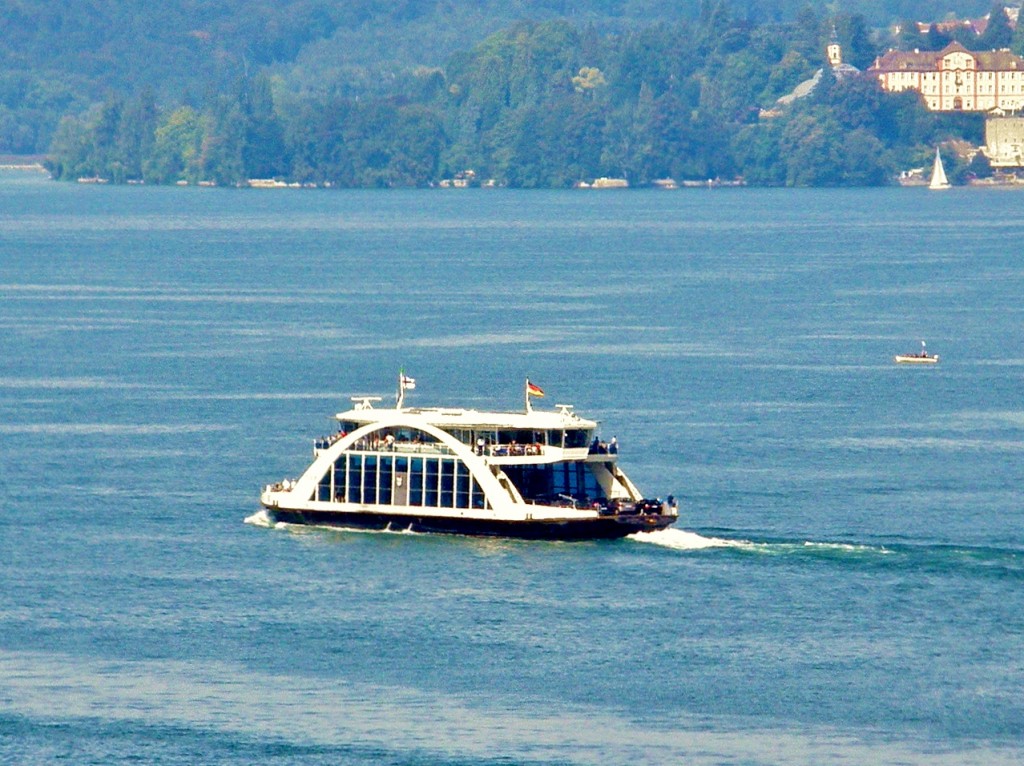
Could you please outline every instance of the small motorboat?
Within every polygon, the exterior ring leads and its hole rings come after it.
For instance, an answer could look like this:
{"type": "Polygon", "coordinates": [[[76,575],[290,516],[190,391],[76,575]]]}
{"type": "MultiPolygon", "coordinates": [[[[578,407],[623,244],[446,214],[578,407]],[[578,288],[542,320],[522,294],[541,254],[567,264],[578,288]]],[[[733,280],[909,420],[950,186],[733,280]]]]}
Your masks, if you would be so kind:
{"type": "Polygon", "coordinates": [[[921,353],[897,355],[894,358],[894,362],[902,364],[936,364],[939,360],[939,355],[935,354],[931,355],[927,353],[926,345],[925,341],[921,341],[921,353]]]}

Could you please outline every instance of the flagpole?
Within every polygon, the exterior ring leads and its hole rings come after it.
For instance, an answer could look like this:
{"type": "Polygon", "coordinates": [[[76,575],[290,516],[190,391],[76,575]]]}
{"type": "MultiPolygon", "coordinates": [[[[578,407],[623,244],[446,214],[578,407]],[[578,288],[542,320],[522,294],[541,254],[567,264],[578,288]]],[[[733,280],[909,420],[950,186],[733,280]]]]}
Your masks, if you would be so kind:
{"type": "Polygon", "coordinates": [[[398,381],[398,393],[396,399],[396,409],[401,410],[404,402],[404,368],[400,368],[400,371],[398,381]]]}
{"type": "Polygon", "coordinates": [[[528,415],[532,412],[532,407],[530,399],[530,382],[528,377],[525,384],[525,410],[528,415]]]}

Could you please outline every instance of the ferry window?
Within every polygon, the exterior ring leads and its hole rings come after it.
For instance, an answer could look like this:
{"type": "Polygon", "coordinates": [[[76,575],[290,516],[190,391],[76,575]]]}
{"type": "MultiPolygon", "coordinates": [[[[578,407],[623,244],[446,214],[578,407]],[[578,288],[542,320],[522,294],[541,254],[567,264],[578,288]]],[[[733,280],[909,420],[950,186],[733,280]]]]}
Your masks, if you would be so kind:
{"type": "Polygon", "coordinates": [[[438,503],[439,475],[438,459],[425,459],[424,497],[423,504],[430,507],[436,507],[438,503]]]}
{"type": "Polygon", "coordinates": [[[412,458],[410,462],[409,489],[409,505],[413,505],[418,506],[423,504],[423,458],[412,458]]]}
{"type": "Polygon", "coordinates": [[[475,477],[471,482],[471,504],[474,509],[484,509],[485,507],[489,507],[483,492],[475,477]]]}
{"type": "Polygon", "coordinates": [[[437,439],[433,436],[418,429],[410,428],[398,428],[393,430],[394,435],[397,442],[412,443],[418,444],[421,443],[436,443],[437,439]]]}
{"type": "Polygon", "coordinates": [[[440,460],[440,493],[439,504],[443,507],[450,508],[455,506],[454,498],[455,482],[455,461],[451,460],[440,460]]]}
{"type": "Polygon", "coordinates": [[[568,494],[575,497],[579,494],[580,489],[579,476],[578,472],[573,465],[566,465],[567,493],[568,494]]]}
{"type": "Polygon", "coordinates": [[[335,461],[332,467],[333,479],[333,499],[337,501],[344,500],[345,496],[346,480],[346,457],[343,455],[335,461]]]}
{"type": "Polygon", "coordinates": [[[393,463],[394,459],[390,456],[385,456],[380,459],[379,474],[379,487],[378,502],[383,505],[392,505],[393,463]]]}
{"type": "Polygon", "coordinates": [[[586,464],[560,463],[552,466],[549,472],[534,471],[522,477],[521,492],[524,488],[531,498],[542,499],[569,496],[579,499],[585,498],[598,499],[604,497],[604,493],[596,477],[586,464]]]}
{"type": "Polygon", "coordinates": [[[349,502],[357,503],[361,502],[362,467],[360,455],[349,454],[348,459],[348,468],[346,497],[349,502]]]}
{"type": "Polygon", "coordinates": [[[598,482],[596,477],[590,467],[585,465],[580,466],[583,476],[583,485],[585,494],[588,498],[597,499],[603,497],[603,491],[598,482]]]}
{"type": "Polygon", "coordinates": [[[551,430],[547,432],[547,444],[556,447],[561,447],[563,442],[562,440],[563,432],[559,430],[551,430]]]}
{"type": "Polygon", "coordinates": [[[470,482],[470,478],[469,469],[460,461],[455,464],[456,472],[456,498],[455,507],[462,508],[469,508],[470,482]]]}
{"type": "Polygon", "coordinates": [[[374,455],[367,455],[364,459],[362,482],[363,486],[362,502],[369,504],[377,504],[377,457],[374,455]]]}
{"type": "Polygon", "coordinates": [[[322,477],[318,485],[316,496],[316,500],[324,502],[331,500],[331,488],[333,471],[329,468],[322,477]]]}
{"type": "Polygon", "coordinates": [[[571,449],[588,447],[587,431],[580,429],[571,429],[565,431],[565,447],[571,449]]]}

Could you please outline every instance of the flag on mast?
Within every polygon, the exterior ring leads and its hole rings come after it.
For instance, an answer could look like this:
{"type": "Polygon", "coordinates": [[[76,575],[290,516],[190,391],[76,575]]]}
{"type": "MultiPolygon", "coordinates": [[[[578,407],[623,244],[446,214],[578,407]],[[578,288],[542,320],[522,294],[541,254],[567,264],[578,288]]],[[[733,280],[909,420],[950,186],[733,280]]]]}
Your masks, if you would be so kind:
{"type": "Polygon", "coordinates": [[[543,390],[538,386],[534,384],[527,378],[525,388],[525,409],[528,414],[532,411],[531,401],[531,397],[535,396],[543,398],[544,394],[543,390]]]}
{"type": "Polygon", "coordinates": [[[415,379],[404,374],[404,369],[401,369],[399,375],[399,381],[398,379],[399,388],[396,406],[397,409],[402,409],[404,402],[405,391],[415,389],[415,379]]]}

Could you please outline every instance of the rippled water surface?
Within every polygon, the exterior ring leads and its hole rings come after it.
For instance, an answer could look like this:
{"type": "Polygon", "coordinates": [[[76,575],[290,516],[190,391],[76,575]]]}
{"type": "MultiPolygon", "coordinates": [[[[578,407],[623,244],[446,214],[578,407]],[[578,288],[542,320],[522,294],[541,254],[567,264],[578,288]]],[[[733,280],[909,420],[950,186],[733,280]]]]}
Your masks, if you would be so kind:
{"type": "Polygon", "coordinates": [[[1024,511],[1024,332],[1021,193],[995,190],[572,192],[455,191],[339,192],[98,187],[55,184],[34,175],[0,174],[0,721],[0,761],[15,763],[324,764],[1018,764],[1024,757],[1024,511]],[[417,379],[414,404],[517,408],[527,375],[549,393],[542,405],[569,401],[622,443],[622,465],[645,493],[680,497],[679,528],[633,540],[566,544],[271,528],[259,522],[258,487],[304,470],[312,442],[354,393],[391,396],[399,367],[417,379]],[[923,338],[942,361],[928,369],[896,366],[892,354],[918,349],[923,338]]]}

